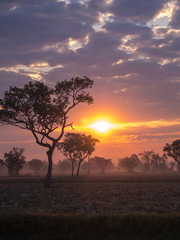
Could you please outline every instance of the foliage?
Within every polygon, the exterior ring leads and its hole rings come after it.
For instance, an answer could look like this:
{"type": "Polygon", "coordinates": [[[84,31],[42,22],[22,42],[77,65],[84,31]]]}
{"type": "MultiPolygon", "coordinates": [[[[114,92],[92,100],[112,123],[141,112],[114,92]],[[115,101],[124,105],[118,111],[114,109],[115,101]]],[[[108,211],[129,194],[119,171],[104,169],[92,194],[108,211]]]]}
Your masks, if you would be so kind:
{"type": "Polygon", "coordinates": [[[163,154],[161,157],[158,153],[154,153],[152,156],[152,159],[151,164],[152,170],[163,171],[169,170],[168,169],[168,168],[166,164],[167,157],[166,154],[163,154]]]}
{"type": "Polygon", "coordinates": [[[38,81],[28,83],[22,88],[14,87],[10,87],[10,90],[5,92],[4,99],[0,99],[1,110],[0,111],[0,124],[7,124],[31,131],[35,139],[37,144],[47,148],[48,164],[48,170],[46,178],[46,184],[48,187],[51,183],[52,167],[52,156],[55,148],[58,142],[63,136],[65,128],[73,124],[68,122],[68,115],[72,108],[83,102],[90,104],[93,103],[93,99],[85,89],[92,87],[93,81],[86,77],[81,78],[77,77],[67,81],[57,82],[54,89],[50,88],[43,83],[38,81]],[[57,128],[61,131],[55,132],[57,128]]]}
{"type": "Polygon", "coordinates": [[[154,153],[154,151],[152,150],[150,151],[144,151],[141,153],[139,153],[139,156],[141,156],[141,161],[143,162],[144,166],[144,170],[148,172],[150,171],[150,167],[152,162],[152,157],[154,153]]]}
{"type": "Polygon", "coordinates": [[[0,166],[4,166],[5,164],[4,160],[2,159],[0,159],[0,166]]]}
{"type": "Polygon", "coordinates": [[[95,149],[95,147],[96,143],[100,141],[99,140],[95,138],[94,138],[90,135],[86,136],[85,134],[75,133],[66,133],[65,136],[64,141],[58,145],[58,149],[71,161],[72,165],[72,176],[74,176],[74,171],[75,165],[78,161],[78,166],[76,175],[78,178],[81,163],[86,159],[89,154],[90,156],[95,149]]]}
{"type": "Polygon", "coordinates": [[[42,160],[38,159],[32,159],[32,160],[28,162],[28,163],[30,170],[34,171],[33,172],[38,174],[43,168],[44,164],[44,162],[42,160]]]}
{"type": "Polygon", "coordinates": [[[173,158],[176,162],[177,163],[178,171],[180,171],[180,140],[177,140],[175,141],[171,144],[166,143],[166,145],[163,150],[165,153],[166,151],[168,156],[173,158]]]}
{"type": "Polygon", "coordinates": [[[102,173],[104,173],[107,168],[109,167],[109,168],[113,166],[112,159],[106,159],[102,157],[95,156],[95,157],[90,159],[91,167],[91,169],[98,170],[102,173]]]}
{"type": "Polygon", "coordinates": [[[19,171],[23,168],[23,166],[25,163],[25,156],[23,156],[24,149],[16,147],[15,147],[8,153],[4,153],[5,165],[7,167],[9,172],[9,176],[15,176],[19,175],[19,171]]]}
{"type": "Polygon", "coordinates": [[[143,162],[145,171],[152,171],[156,170],[159,171],[163,171],[168,170],[168,168],[166,164],[166,160],[167,160],[166,154],[164,154],[161,156],[157,153],[156,153],[152,150],[150,151],[145,151],[141,153],[139,153],[139,156],[141,156],[141,161],[143,162]]]}
{"type": "Polygon", "coordinates": [[[136,154],[132,154],[131,157],[126,157],[118,160],[118,167],[119,169],[123,169],[131,173],[135,170],[136,167],[140,166],[141,163],[137,155],[136,154]]]}

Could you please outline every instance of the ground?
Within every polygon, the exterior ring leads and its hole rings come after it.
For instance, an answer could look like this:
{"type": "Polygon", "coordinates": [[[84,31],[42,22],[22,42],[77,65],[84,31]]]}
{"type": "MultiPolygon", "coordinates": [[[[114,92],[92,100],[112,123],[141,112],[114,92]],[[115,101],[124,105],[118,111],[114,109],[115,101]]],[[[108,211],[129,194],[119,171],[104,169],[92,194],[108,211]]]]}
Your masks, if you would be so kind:
{"type": "MultiPolygon", "coordinates": [[[[101,218],[101,222],[105,221],[105,228],[107,229],[106,223],[115,227],[117,222],[119,222],[118,228],[112,231],[117,233],[113,238],[108,237],[109,231],[103,239],[116,239],[123,234],[128,235],[121,239],[151,239],[162,239],[163,230],[158,238],[154,236],[148,238],[144,238],[144,234],[150,236],[155,231],[150,229],[158,226],[167,230],[166,234],[171,233],[166,239],[178,239],[180,235],[179,225],[180,221],[180,175],[157,175],[105,176],[95,176],[81,177],[77,179],[73,179],[70,177],[59,177],[53,178],[52,188],[44,188],[44,178],[25,178],[23,177],[14,179],[12,178],[0,178],[0,209],[1,217],[0,222],[5,221],[3,225],[5,235],[8,239],[7,230],[7,222],[16,222],[17,226],[12,228],[14,229],[21,225],[25,232],[27,222],[30,221],[28,225],[34,226],[35,219],[39,218],[38,223],[42,223],[43,227],[51,219],[53,223],[56,216],[55,222],[59,221],[61,227],[66,221],[71,227],[76,229],[71,238],[66,236],[64,239],[72,239],[77,233],[77,226],[79,222],[80,225],[84,224],[84,229],[89,228],[94,225],[94,229],[98,227],[99,221],[98,219],[101,218]],[[132,230],[131,237],[127,234],[123,231],[119,232],[125,221],[127,230],[130,223],[132,230]],[[147,232],[143,233],[137,232],[135,234],[133,229],[137,229],[142,221],[147,232]],[[24,219],[19,224],[18,219],[24,219]],[[75,227],[70,224],[76,222],[75,227]],[[135,228],[133,224],[139,224],[135,228]]],[[[22,238],[33,239],[41,239],[40,237],[36,238],[29,238],[22,234],[22,238]]],[[[78,239],[96,239],[92,234],[92,238],[83,237],[78,239]]],[[[11,239],[22,239],[18,234],[17,237],[11,239]]],[[[51,236],[47,239],[59,239],[51,236]]],[[[62,229],[57,231],[63,232],[62,229]]],[[[39,233],[37,229],[37,237],[39,233]]],[[[46,239],[43,235],[42,239],[46,239]]],[[[40,231],[42,233],[42,228],[40,231]]]]}
{"type": "Polygon", "coordinates": [[[141,213],[152,213],[169,214],[180,213],[180,177],[176,175],[174,176],[119,176],[113,177],[109,176],[91,177],[82,177],[78,179],[73,179],[69,177],[65,177],[55,178],[52,188],[44,188],[43,179],[28,178],[14,179],[0,179],[0,208],[5,210],[10,210],[59,213],[67,215],[74,214],[117,214],[132,213],[136,212],[141,213]]]}

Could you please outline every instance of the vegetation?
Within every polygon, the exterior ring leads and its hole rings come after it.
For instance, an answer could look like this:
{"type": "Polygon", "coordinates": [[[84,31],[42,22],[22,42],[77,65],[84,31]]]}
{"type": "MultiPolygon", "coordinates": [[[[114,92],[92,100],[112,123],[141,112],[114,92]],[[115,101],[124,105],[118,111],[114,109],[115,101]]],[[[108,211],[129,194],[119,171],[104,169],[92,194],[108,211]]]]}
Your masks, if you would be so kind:
{"type": "Polygon", "coordinates": [[[169,144],[167,143],[163,150],[164,151],[168,153],[166,154],[174,159],[174,160],[177,164],[177,168],[180,173],[180,140],[177,140],[175,141],[171,144],[169,144]]]}
{"type": "Polygon", "coordinates": [[[67,122],[69,112],[77,105],[84,102],[89,104],[93,103],[93,98],[86,92],[84,90],[92,87],[93,81],[86,77],[82,78],[75,77],[68,81],[57,82],[54,89],[52,89],[42,83],[37,81],[28,83],[22,88],[14,87],[10,87],[10,90],[5,92],[4,99],[0,99],[1,110],[0,111],[0,123],[14,126],[31,131],[36,141],[36,143],[43,147],[47,148],[48,164],[48,168],[45,185],[50,187],[51,183],[52,167],[53,159],[52,159],[54,150],[58,142],[63,136],[65,128],[73,124],[67,122]],[[61,130],[54,134],[57,128],[61,130]]]}
{"type": "Polygon", "coordinates": [[[164,171],[168,170],[168,168],[166,164],[167,157],[166,154],[164,154],[161,156],[157,153],[156,153],[152,150],[150,151],[144,151],[141,153],[139,153],[139,156],[141,156],[141,161],[142,161],[144,165],[144,169],[146,172],[155,171],[164,171]]]}
{"type": "Polygon", "coordinates": [[[134,155],[131,155],[131,157],[126,157],[122,159],[119,159],[118,162],[118,169],[122,170],[123,169],[130,173],[134,172],[137,167],[141,165],[141,162],[136,154],[132,154],[134,155]]]}
{"type": "Polygon", "coordinates": [[[16,147],[14,147],[10,152],[6,153],[4,153],[4,164],[8,169],[9,175],[10,177],[14,176],[18,176],[19,174],[19,172],[23,167],[25,163],[25,156],[23,156],[24,149],[16,147]]]}
{"type": "Polygon", "coordinates": [[[107,168],[109,167],[109,168],[113,167],[112,159],[106,159],[102,157],[95,156],[95,157],[90,159],[90,163],[91,169],[93,169],[97,171],[97,169],[100,173],[104,173],[107,168]]]}
{"type": "Polygon", "coordinates": [[[80,167],[82,162],[90,155],[91,155],[95,148],[96,143],[99,142],[98,139],[94,138],[90,135],[86,136],[85,134],[75,133],[66,133],[65,136],[64,140],[62,143],[58,144],[58,149],[71,161],[72,167],[72,176],[74,176],[74,169],[77,162],[77,168],[76,177],[80,176],[79,175],[80,167]]]}
{"type": "Polygon", "coordinates": [[[41,170],[42,170],[44,166],[44,162],[42,160],[38,159],[32,159],[32,160],[28,162],[28,163],[30,170],[32,170],[35,174],[39,174],[41,170]]]}

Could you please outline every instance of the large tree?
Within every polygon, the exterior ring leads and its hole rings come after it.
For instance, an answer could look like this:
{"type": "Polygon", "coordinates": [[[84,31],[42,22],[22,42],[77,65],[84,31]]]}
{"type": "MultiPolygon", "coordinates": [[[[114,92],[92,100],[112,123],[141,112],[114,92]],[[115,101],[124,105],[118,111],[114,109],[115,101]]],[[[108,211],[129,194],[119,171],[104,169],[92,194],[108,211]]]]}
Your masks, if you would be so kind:
{"type": "Polygon", "coordinates": [[[95,138],[94,138],[90,135],[86,136],[88,135],[77,133],[67,133],[66,135],[65,133],[64,141],[58,145],[58,149],[71,161],[72,165],[72,176],[74,176],[74,170],[76,162],[77,164],[77,168],[76,177],[80,176],[79,175],[80,168],[81,164],[88,156],[89,154],[90,156],[95,149],[95,147],[96,143],[100,141],[99,140],[95,138]]]}
{"type": "Polygon", "coordinates": [[[24,149],[22,148],[14,147],[10,152],[6,153],[4,153],[4,157],[5,161],[4,162],[6,167],[8,168],[9,176],[18,176],[19,174],[19,172],[23,167],[25,163],[25,156],[23,155],[24,149]]]}
{"type": "Polygon", "coordinates": [[[167,155],[171,157],[176,161],[177,165],[178,172],[180,172],[180,140],[176,140],[171,144],[166,143],[166,145],[163,150],[163,151],[167,153],[167,155]]]}
{"type": "Polygon", "coordinates": [[[84,102],[89,104],[93,103],[93,99],[85,89],[92,87],[93,81],[86,77],[81,78],[77,77],[67,81],[57,82],[54,89],[50,88],[43,83],[37,81],[28,83],[22,88],[10,87],[10,90],[5,92],[4,99],[0,99],[1,110],[0,113],[0,123],[7,124],[31,131],[36,141],[36,143],[43,147],[47,148],[48,164],[48,169],[45,183],[46,187],[51,185],[52,168],[52,158],[54,150],[58,142],[63,136],[65,128],[73,123],[68,122],[68,113],[77,105],[84,102]]]}

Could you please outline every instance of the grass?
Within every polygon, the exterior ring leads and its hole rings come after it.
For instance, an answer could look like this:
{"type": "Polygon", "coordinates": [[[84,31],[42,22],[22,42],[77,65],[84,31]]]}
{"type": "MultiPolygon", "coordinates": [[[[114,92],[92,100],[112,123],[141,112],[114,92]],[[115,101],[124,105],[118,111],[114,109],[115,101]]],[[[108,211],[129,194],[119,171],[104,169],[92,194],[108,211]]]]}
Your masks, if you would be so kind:
{"type": "Polygon", "coordinates": [[[180,239],[180,230],[179,226],[180,220],[180,215],[157,215],[152,214],[144,215],[135,214],[119,215],[106,215],[86,216],[76,215],[66,216],[51,214],[38,214],[28,213],[24,214],[13,213],[0,215],[1,240],[9,239],[14,240],[24,239],[29,240],[57,240],[61,239],[76,240],[113,240],[117,239],[128,240],[163,240],[161,239],[172,240],[180,239]]]}

